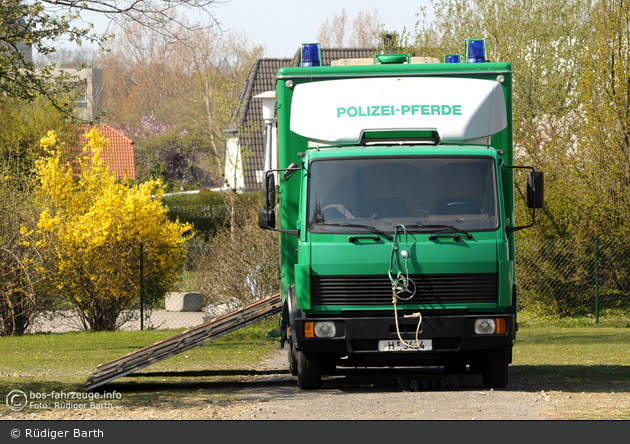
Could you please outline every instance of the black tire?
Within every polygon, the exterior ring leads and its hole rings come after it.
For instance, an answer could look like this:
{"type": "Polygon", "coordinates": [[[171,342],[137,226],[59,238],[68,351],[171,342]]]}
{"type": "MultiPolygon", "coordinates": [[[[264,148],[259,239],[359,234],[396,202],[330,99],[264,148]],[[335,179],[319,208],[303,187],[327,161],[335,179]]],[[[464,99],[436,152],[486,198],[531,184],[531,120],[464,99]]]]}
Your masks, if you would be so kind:
{"type": "Polygon", "coordinates": [[[292,344],[290,339],[289,338],[288,345],[288,359],[289,369],[292,376],[297,376],[298,374],[297,365],[296,354],[295,345],[292,344]]]}
{"type": "Polygon", "coordinates": [[[485,367],[483,373],[483,383],[486,388],[503,388],[507,385],[508,381],[509,352],[508,348],[500,348],[489,350],[486,354],[485,367]]]}
{"type": "Polygon", "coordinates": [[[309,352],[305,352],[297,350],[296,352],[297,370],[297,384],[300,389],[305,390],[312,390],[320,388],[322,383],[319,356],[317,353],[309,352]]]}

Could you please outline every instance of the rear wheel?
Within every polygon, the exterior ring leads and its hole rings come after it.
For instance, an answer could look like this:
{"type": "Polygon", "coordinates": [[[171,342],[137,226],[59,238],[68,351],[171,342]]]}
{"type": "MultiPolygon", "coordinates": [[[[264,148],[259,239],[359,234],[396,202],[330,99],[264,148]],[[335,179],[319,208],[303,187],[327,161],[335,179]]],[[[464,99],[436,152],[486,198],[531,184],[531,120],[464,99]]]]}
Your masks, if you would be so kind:
{"type": "Polygon", "coordinates": [[[305,352],[297,350],[296,352],[297,370],[297,384],[300,389],[305,390],[311,390],[321,388],[321,372],[319,356],[317,353],[309,352],[305,352]]]}
{"type": "Polygon", "coordinates": [[[510,360],[509,348],[499,348],[487,351],[483,373],[483,383],[485,387],[492,388],[503,388],[507,385],[508,379],[508,368],[510,360]]]}

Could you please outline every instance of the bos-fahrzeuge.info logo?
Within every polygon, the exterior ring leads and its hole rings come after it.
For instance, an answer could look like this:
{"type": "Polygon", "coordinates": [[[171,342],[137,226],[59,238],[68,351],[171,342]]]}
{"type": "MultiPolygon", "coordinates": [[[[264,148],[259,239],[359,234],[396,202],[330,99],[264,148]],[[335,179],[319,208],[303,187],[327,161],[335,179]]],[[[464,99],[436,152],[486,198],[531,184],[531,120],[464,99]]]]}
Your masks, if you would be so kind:
{"type": "Polygon", "coordinates": [[[13,390],[6,396],[6,405],[13,411],[18,412],[24,410],[28,405],[32,409],[65,409],[69,410],[90,409],[110,409],[113,407],[112,400],[120,400],[122,396],[121,393],[115,391],[102,393],[90,392],[70,392],[54,390],[50,392],[37,392],[29,391],[29,394],[20,390],[13,390]]]}
{"type": "Polygon", "coordinates": [[[364,106],[336,107],[337,118],[350,117],[365,117],[404,116],[429,115],[434,116],[438,115],[443,116],[462,116],[462,105],[402,105],[398,106],[392,105],[388,105],[374,106],[368,105],[364,106]]]}

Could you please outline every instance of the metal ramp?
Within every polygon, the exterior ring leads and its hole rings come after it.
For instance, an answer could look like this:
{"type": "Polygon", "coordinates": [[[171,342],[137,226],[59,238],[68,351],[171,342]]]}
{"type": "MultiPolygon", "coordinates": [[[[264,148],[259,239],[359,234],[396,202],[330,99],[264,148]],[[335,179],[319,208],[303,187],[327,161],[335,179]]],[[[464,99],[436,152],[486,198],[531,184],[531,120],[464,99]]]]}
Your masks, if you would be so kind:
{"type": "Polygon", "coordinates": [[[281,297],[279,292],[268,297],[247,305],[230,313],[218,317],[171,337],[130,353],[109,363],[101,364],[97,367],[96,372],[89,376],[86,382],[86,388],[90,390],[103,385],[113,380],[127,375],[220,337],[226,334],[247,326],[278,313],[281,311],[281,297]]]}

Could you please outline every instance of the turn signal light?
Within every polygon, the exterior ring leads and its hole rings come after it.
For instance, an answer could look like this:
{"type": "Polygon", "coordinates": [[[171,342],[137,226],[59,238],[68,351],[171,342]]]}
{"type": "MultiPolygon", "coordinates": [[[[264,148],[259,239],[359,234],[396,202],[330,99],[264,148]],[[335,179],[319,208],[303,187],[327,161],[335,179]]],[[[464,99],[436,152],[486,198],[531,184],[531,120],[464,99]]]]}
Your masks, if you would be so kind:
{"type": "Polygon", "coordinates": [[[304,333],[305,337],[309,338],[313,338],[315,337],[314,332],[314,322],[305,322],[304,327],[304,333]]]}

